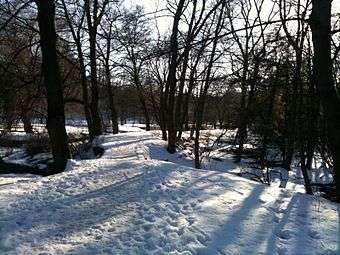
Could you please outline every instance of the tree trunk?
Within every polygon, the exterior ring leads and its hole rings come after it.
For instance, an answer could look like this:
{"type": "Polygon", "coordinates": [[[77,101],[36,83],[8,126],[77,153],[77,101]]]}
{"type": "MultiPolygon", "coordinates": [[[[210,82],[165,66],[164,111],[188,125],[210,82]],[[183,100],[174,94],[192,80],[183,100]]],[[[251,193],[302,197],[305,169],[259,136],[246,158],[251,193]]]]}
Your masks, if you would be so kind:
{"type": "Polygon", "coordinates": [[[312,36],[314,49],[314,56],[313,60],[314,64],[314,77],[318,91],[319,92],[323,111],[327,124],[327,131],[328,141],[333,160],[334,173],[336,186],[336,191],[337,201],[340,202],[340,120],[340,101],[337,95],[337,92],[334,85],[333,76],[333,70],[331,52],[331,10],[332,0],[313,0],[313,7],[310,19],[310,24],[312,32],[312,36]]]}
{"type": "Polygon", "coordinates": [[[267,148],[269,140],[270,134],[272,133],[273,125],[273,114],[277,91],[277,83],[279,79],[279,73],[277,70],[274,81],[271,85],[272,85],[272,87],[270,93],[269,102],[267,108],[267,110],[265,116],[265,121],[266,123],[264,127],[264,133],[262,143],[261,154],[260,158],[261,164],[261,169],[265,169],[266,166],[267,168],[267,148]]]}
{"type": "Polygon", "coordinates": [[[240,117],[238,126],[238,130],[236,136],[237,140],[238,148],[236,152],[235,163],[239,163],[241,160],[243,149],[244,144],[247,137],[247,133],[246,108],[247,87],[247,76],[249,63],[248,62],[248,57],[246,54],[244,57],[243,63],[243,67],[241,85],[241,90],[242,96],[241,94],[240,113],[240,117]]]}
{"type": "Polygon", "coordinates": [[[179,23],[182,13],[184,6],[185,0],[180,0],[178,3],[176,12],[174,18],[172,33],[170,41],[170,50],[171,54],[169,67],[169,71],[166,86],[168,90],[167,104],[166,111],[166,125],[168,132],[168,144],[167,151],[170,153],[175,153],[176,149],[176,127],[174,117],[175,95],[176,91],[176,87],[177,81],[176,74],[178,63],[178,38],[179,28],[178,30],[179,23]]]}
{"type": "Polygon", "coordinates": [[[109,105],[110,109],[110,114],[112,129],[112,133],[114,134],[118,134],[119,130],[118,125],[118,115],[115,107],[114,100],[114,96],[112,88],[111,80],[111,76],[110,67],[108,61],[106,61],[105,66],[106,80],[106,84],[108,96],[109,105]]]}
{"type": "Polygon", "coordinates": [[[118,116],[114,103],[113,97],[113,93],[112,89],[111,84],[109,85],[108,83],[107,92],[108,90],[109,103],[110,109],[110,113],[112,128],[112,132],[113,134],[117,134],[119,133],[118,120],[118,116]]]}
{"type": "Polygon", "coordinates": [[[225,1],[223,1],[217,24],[215,30],[215,38],[213,42],[211,53],[208,64],[205,80],[202,86],[198,100],[196,112],[195,125],[195,143],[194,148],[195,160],[195,168],[201,168],[201,163],[199,152],[199,145],[200,131],[202,127],[206,98],[211,82],[211,78],[213,65],[215,60],[215,55],[217,47],[219,31],[221,26],[224,13],[225,1]]]}
{"type": "Polygon", "coordinates": [[[90,137],[91,141],[95,136],[98,136],[102,134],[102,124],[100,116],[98,106],[99,108],[99,98],[97,68],[97,28],[99,24],[98,13],[98,1],[96,0],[93,1],[93,14],[90,6],[92,1],[86,0],[84,2],[84,6],[86,14],[88,34],[89,38],[90,63],[91,90],[91,100],[89,106],[90,106],[92,126],[93,130],[92,136],[90,137]]]}
{"type": "Polygon", "coordinates": [[[42,69],[47,97],[47,114],[48,112],[47,121],[47,129],[49,134],[54,162],[54,171],[59,172],[64,171],[67,161],[70,157],[70,153],[68,145],[68,139],[65,126],[64,101],[58,62],[57,58],[56,43],[56,35],[54,19],[55,17],[55,7],[54,0],[35,0],[38,8],[38,20],[40,35],[40,42],[42,54],[42,69]]]}
{"type": "Polygon", "coordinates": [[[31,121],[31,119],[28,112],[23,112],[21,118],[24,126],[24,130],[26,134],[32,134],[33,132],[33,127],[31,121]]]}
{"type": "MultiPolygon", "coordinates": [[[[86,73],[86,69],[85,65],[81,39],[81,32],[80,27],[77,28],[77,32],[75,29],[67,9],[67,6],[64,0],[61,1],[64,9],[66,22],[67,22],[74,41],[76,45],[78,57],[81,76],[81,80],[82,96],[84,111],[90,137],[94,137],[93,130],[94,130],[89,102],[89,100],[88,83],[86,73]]],[[[79,26],[83,26],[84,17],[84,15],[81,19],[79,26]]]]}
{"type": "Polygon", "coordinates": [[[98,106],[99,106],[99,93],[98,88],[97,69],[96,38],[96,30],[95,32],[93,28],[91,29],[90,30],[90,58],[91,80],[91,98],[90,107],[92,119],[93,131],[93,136],[98,136],[102,134],[102,129],[101,118],[100,118],[98,106]]]}
{"type": "Polygon", "coordinates": [[[150,131],[151,127],[150,122],[150,116],[149,112],[145,98],[139,74],[138,69],[135,63],[134,64],[133,77],[135,85],[140,103],[144,117],[145,122],[146,126],[146,131],[150,131]]]}
{"type": "Polygon", "coordinates": [[[300,157],[301,169],[303,176],[305,185],[305,190],[307,194],[313,195],[313,192],[311,187],[311,183],[309,178],[308,171],[306,164],[306,158],[304,154],[303,153],[300,157]]]}

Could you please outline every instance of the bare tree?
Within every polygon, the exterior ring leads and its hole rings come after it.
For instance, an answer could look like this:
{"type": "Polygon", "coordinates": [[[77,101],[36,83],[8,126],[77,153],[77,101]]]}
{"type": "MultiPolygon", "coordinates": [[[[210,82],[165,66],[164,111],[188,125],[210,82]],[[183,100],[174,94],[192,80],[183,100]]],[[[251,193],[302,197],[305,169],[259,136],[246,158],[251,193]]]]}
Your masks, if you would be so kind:
{"type": "Polygon", "coordinates": [[[105,76],[105,87],[107,92],[110,111],[110,115],[112,127],[113,134],[117,134],[119,132],[118,125],[118,115],[115,104],[114,99],[114,94],[112,80],[112,71],[115,66],[112,62],[112,54],[115,49],[114,48],[115,28],[116,28],[115,23],[120,15],[113,7],[109,5],[103,17],[103,21],[100,25],[101,40],[99,41],[98,48],[103,61],[105,76]]]}
{"type": "Polygon", "coordinates": [[[128,75],[129,79],[134,86],[137,92],[140,104],[144,117],[147,131],[150,131],[151,118],[149,110],[145,87],[143,85],[143,79],[142,72],[145,67],[149,57],[148,49],[150,48],[150,30],[148,27],[147,21],[142,17],[144,16],[143,9],[137,5],[136,9],[129,12],[127,11],[122,19],[121,29],[116,37],[120,44],[121,51],[124,55],[119,66],[123,68],[128,75]]]}
{"type": "Polygon", "coordinates": [[[68,146],[68,138],[66,133],[65,124],[64,106],[63,95],[59,70],[59,66],[57,58],[55,22],[54,20],[55,14],[55,5],[53,0],[35,0],[38,8],[38,20],[40,35],[40,42],[42,54],[42,68],[46,90],[47,101],[48,105],[47,127],[51,142],[52,151],[54,162],[54,171],[59,172],[64,170],[68,158],[70,158],[70,154],[68,146]]]}
{"type": "Polygon", "coordinates": [[[340,101],[336,90],[334,84],[332,72],[333,72],[331,49],[331,39],[332,35],[331,30],[331,14],[332,0],[327,0],[323,1],[313,0],[313,7],[310,22],[313,38],[314,54],[313,63],[314,73],[314,77],[321,100],[323,112],[326,118],[327,124],[327,137],[333,159],[334,175],[335,177],[337,201],[340,202],[340,124],[340,101]]]}

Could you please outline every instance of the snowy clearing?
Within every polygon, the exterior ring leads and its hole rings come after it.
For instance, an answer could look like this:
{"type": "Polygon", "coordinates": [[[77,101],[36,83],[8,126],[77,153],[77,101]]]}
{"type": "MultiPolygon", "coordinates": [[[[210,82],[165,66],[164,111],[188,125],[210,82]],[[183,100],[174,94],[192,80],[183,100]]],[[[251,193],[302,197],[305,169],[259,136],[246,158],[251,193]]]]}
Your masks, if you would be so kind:
{"type": "MultiPolygon", "coordinates": [[[[51,177],[0,177],[0,254],[206,254],[340,254],[340,206],[323,199],[276,187],[269,187],[231,174],[208,170],[199,170],[192,168],[192,162],[184,158],[182,154],[169,155],[165,149],[165,143],[152,133],[140,131],[99,137],[96,142],[106,150],[102,158],[92,160],[70,161],[66,172],[51,177]]],[[[125,131],[138,131],[131,128],[125,131]]]]}

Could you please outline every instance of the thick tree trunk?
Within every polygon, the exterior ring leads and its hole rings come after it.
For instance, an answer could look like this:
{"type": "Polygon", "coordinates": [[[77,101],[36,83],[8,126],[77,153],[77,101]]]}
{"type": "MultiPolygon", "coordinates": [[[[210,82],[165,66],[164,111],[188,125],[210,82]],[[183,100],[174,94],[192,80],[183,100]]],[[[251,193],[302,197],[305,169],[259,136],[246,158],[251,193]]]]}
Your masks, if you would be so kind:
{"type": "Polygon", "coordinates": [[[110,113],[112,128],[112,133],[114,134],[118,134],[119,130],[118,125],[118,116],[114,103],[113,97],[113,93],[112,89],[111,84],[108,84],[107,86],[108,95],[109,99],[110,113]]]}
{"type": "Polygon", "coordinates": [[[110,110],[110,114],[112,129],[112,133],[114,134],[118,134],[119,130],[118,125],[118,116],[114,102],[114,94],[112,89],[111,80],[111,74],[109,65],[108,60],[105,64],[106,80],[106,84],[107,88],[108,98],[110,110]]]}
{"type": "MultiPolygon", "coordinates": [[[[78,57],[81,76],[82,99],[83,101],[84,112],[87,123],[89,134],[90,137],[94,137],[93,131],[93,127],[91,113],[90,109],[89,100],[88,83],[86,73],[86,69],[85,65],[81,39],[81,32],[80,27],[77,27],[77,30],[76,30],[72,21],[69,14],[65,0],[62,0],[61,2],[63,6],[65,15],[66,22],[67,22],[74,41],[76,45],[78,57]]],[[[80,22],[79,26],[82,26],[84,20],[84,16],[80,22]]]]}
{"type": "Polygon", "coordinates": [[[162,140],[167,141],[167,136],[166,119],[166,104],[165,93],[163,90],[163,85],[161,88],[160,94],[160,98],[159,115],[159,123],[162,133],[162,140]]]}
{"type": "Polygon", "coordinates": [[[313,0],[313,7],[310,21],[314,50],[314,77],[321,101],[322,107],[327,124],[327,131],[328,141],[333,160],[336,188],[337,201],[340,202],[340,101],[337,95],[337,92],[334,85],[333,76],[333,70],[331,52],[331,12],[332,0],[313,0]]]}
{"type": "Polygon", "coordinates": [[[54,22],[55,14],[55,7],[54,0],[35,0],[38,8],[38,20],[40,35],[40,42],[42,54],[42,70],[46,89],[48,109],[47,110],[48,115],[47,118],[47,129],[49,134],[54,162],[54,167],[56,172],[64,171],[67,161],[70,157],[70,153],[68,145],[68,139],[65,127],[64,102],[59,69],[59,65],[57,59],[55,21],[54,22]]]}
{"type": "Polygon", "coordinates": [[[150,131],[151,129],[151,122],[148,108],[143,94],[142,95],[142,91],[139,91],[138,94],[139,99],[142,109],[145,122],[146,127],[146,131],[150,131]]]}
{"type": "Polygon", "coordinates": [[[33,127],[31,121],[31,119],[28,112],[24,112],[21,114],[21,118],[24,126],[24,130],[26,134],[32,134],[33,132],[33,127]]]}
{"type": "Polygon", "coordinates": [[[84,112],[88,127],[89,135],[90,137],[94,137],[94,131],[92,117],[89,103],[89,99],[87,81],[85,67],[84,68],[84,74],[82,74],[82,96],[83,102],[84,112]]]}
{"type": "Polygon", "coordinates": [[[99,91],[98,87],[97,64],[97,28],[99,24],[98,13],[98,0],[93,0],[93,13],[90,6],[92,1],[86,0],[84,2],[84,6],[86,14],[87,25],[89,38],[90,63],[91,90],[91,100],[89,106],[90,106],[92,126],[93,130],[92,131],[92,136],[89,138],[91,139],[102,134],[102,124],[99,112],[99,91]]]}
{"type": "Polygon", "coordinates": [[[98,107],[99,107],[99,96],[98,85],[97,70],[96,37],[96,31],[92,28],[89,33],[90,37],[90,59],[91,81],[91,96],[90,107],[92,119],[93,131],[93,136],[98,136],[102,134],[102,127],[101,120],[98,107]]]}
{"type": "Polygon", "coordinates": [[[151,123],[149,111],[147,105],[143,91],[143,90],[139,74],[138,69],[135,63],[134,64],[134,70],[133,77],[135,85],[138,95],[139,100],[142,110],[143,113],[146,126],[146,131],[150,131],[151,127],[151,123]]]}
{"type": "Polygon", "coordinates": [[[279,72],[277,71],[276,73],[274,82],[271,84],[272,86],[270,93],[270,96],[265,117],[265,121],[266,123],[264,129],[264,133],[262,143],[261,154],[260,158],[261,164],[261,169],[265,169],[267,165],[267,148],[269,140],[270,134],[272,133],[273,125],[273,114],[277,91],[277,84],[279,76],[279,72]]]}
{"type": "Polygon", "coordinates": [[[313,193],[310,180],[308,173],[308,170],[306,164],[306,158],[303,154],[300,156],[301,170],[303,175],[305,190],[307,194],[313,195],[313,193]]]}
{"type": "Polygon", "coordinates": [[[246,111],[247,90],[248,92],[247,85],[247,80],[248,68],[249,64],[247,55],[245,55],[244,58],[243,63],[243,67],[241,85],[241,90],[242,96],[241,94],[240,111],[240,117],[238,125],[238,130],[236,135],[238,147],[236,154],[235,161],[238,164],[241,160],[243,149],[244,144],[247,138],[247,130],[246,111]]]}
{"type": "Polygon", "coordinates": [[[180,0],[178,3],[176,12],[174,18],[172,33],[170,41],[170,49],[171,55],[169,67],[169,71],[166,85],[168,92],[166,112],[166,125],[168,132],[168,144],[167,149],[169,153],[175,153],[176,149],[176,127],[174,118],[174,114],[175,98],[177,81],[176,74],[178,63],[178,38],[179,28],[178,30],[179,23],[182,13],[184,6],[185,0],[180,0]]]}
{"type": "Polygon", "coordinates": [[[83,102],[84,112],[88,127],[89,135],[90,137],[94,137],[94,131],[93,124],[90,107],[89,100],[88,83],[86,75],[86,71],[83,54],[80,41],[76,41],[77,47],[78,55],[80,66],[81,77],[82,97],[83,102]]]}
{"type": "Polygon", "coordinates": [[[211,78],[213,65],[215,60],[215,55],[217,47],[219,31],[221,26],[224,13],[224,8],[226,3],[224,0],[222,4],[222,9],[220,12],[214,34],[215,38],[213,42],[211,53],[208,64],[205,80],[199,97],[196,111],[195,128],[195,141],[194,148],[195,160],[194,158],[195,164],[195,168],[201,168],[201,161],[200,157],[199,150],[200,131],[202,127],[206,98],[211,82],[211,78]]]}

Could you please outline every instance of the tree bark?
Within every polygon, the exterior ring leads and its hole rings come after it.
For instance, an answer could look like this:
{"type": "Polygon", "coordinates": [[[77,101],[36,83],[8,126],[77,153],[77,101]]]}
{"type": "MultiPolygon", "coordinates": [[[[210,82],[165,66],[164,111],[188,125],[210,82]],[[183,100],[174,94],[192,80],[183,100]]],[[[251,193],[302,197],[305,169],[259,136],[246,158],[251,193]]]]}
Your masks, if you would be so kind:
{"type": "Polygon", "coordinates": [[[166,112],[166,125],[168,132],[168,142],[167,151],[170,153],[175,153],[176,149],[176,127],[174,118],[174,114],[175,98],[177,81],[176,74],[178,63],[178,43],[179,23],[182,13],[184,6],[185,0],[179,0],[177,8],[174,18],[172,33],[170,41],[170,51],[171,53],[168,76],[166,84],[166,91],[168,91],[168,96],[166,97],[167,101],[166,112]]]}
{"type": "Polygon", "coordinates": [[[82,97],[84,109],[84,112],[88,127],[89,135],[90,137],[94,137],[94,131],[89,101],[88,80],[87,80],[85,63],[84,59],[84,55],[81,43],[81,27],[82,27],[85,16],[85,14],[82,15],[80,19],[80,24],[78,24],[77,30],[75,29],[68,11],[67,8],[67,4],[66,6],[65,0],[62,0],[61,2],[63,6],[66,21],[70,29],[74,42],[75,42],[78,56],[81,77],[82,97]]]}
{"type": "Polygon", "coordinates": [[[21,118],[24,126],[24,130],[26,134],[32,134],[33,132],[33,126],[32,126],[30,114],[28,112],[24,112],[21,114],[21,118]]]}
{"type": "Polygon", "coordinates": [[[327,124],[327,130],[328,142],[333,159],[334,175],[335,177],[337,201],[340,202],[340,101],[337,95],[337,92],[334,85],[332,60],[331,53],[331,12],[332,0],[313,0],[313,4],[312,13],[310,19],[310,24],[312,33],[312,37],[314,49],[314,56],[313,60],[314,64],[314,77],[321,101],[323,111],[327,124]]]}
{"type": "Polygon", "coordinates": [[[112,133],[114,134],[118,134],[119,130],[118,125],[118,116],[114,102],[114,95],[111,82],[111,74],[110,70],[109,63],[107,63],[105,64],[106,74],[106,82],[109,104],[110,109],[110,113],[112,129],[112,133]]]}
{"type": "Polygon", "coordinates": [[[47,96],[47,114],[48,112],[47,121],[47,129],[49,134],[54,162],[54,167],[56,172],[60,172],[64,170],[67,162],[67,159],[70,158],[70,153],[68,145],[68,139],[65,126],[64,102],[59,67],[57,56],[56,46],[55,15],[55,7],[54,0],[35,0],[38,8],[38,20],[40,35],[40,42],[42,54],[42,69],[47,96]]]}
{"type": "Polygon", "coordinates": [[[98,85],[97,64],[97,48],[96,44],[97,36],[97,29],[99,21],[97,16],[98,14],[98,1],[96,0],[93,1],[94,9],[92,15],[91,12],[90,0],[85,0],[84,3],[88,28],[89,41],[90,55],[90,66],[91,88],[91,95],[90,108],[92,120],[93,133],[91,139],[102,134],[102,125],[98,107],[99,107],[99,96],[98,85]]]}
{"type": "Polygon", "coordinates": [[[201,168],[201,163],[199,149],[200,131],[202,127],[205,106],[207,93],[211,83],[211,78],[213,65],[216,60],[215,57],[218,41],[218,37],[222,23],[226,1],[223,1],[220,13],[218,17],[217,23],[214,34],[215,38],[213,41],[211,52],[209,59],[205,80],[200,93],[200,97],[199,97],[196,111],[195,128],[195,134],[194,153],[195,157],[194,162],[197,169],[201,168]]]}

